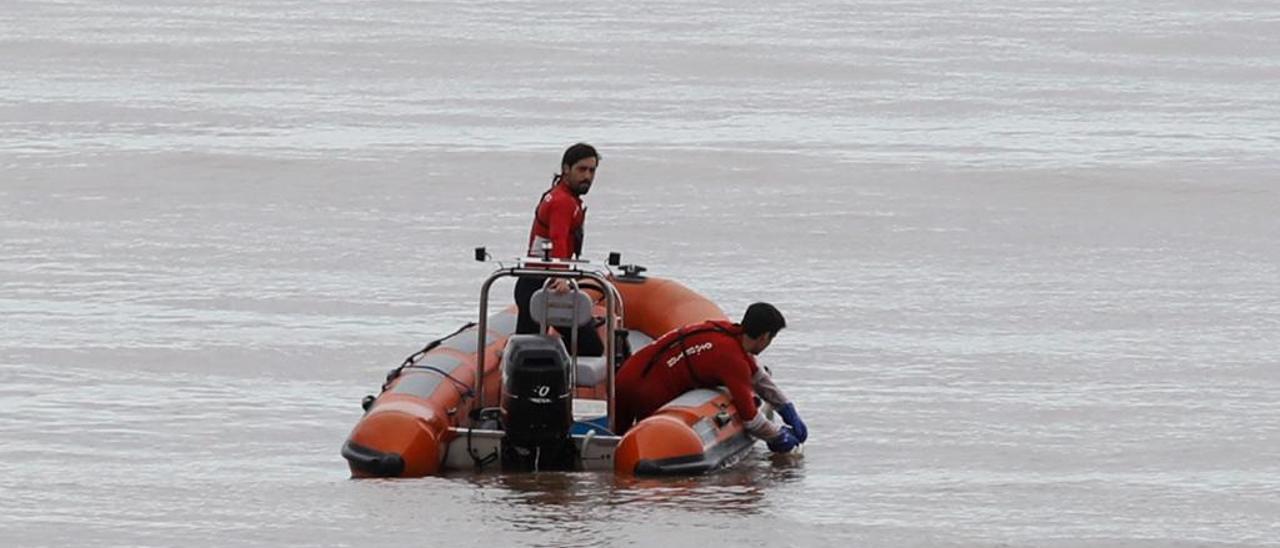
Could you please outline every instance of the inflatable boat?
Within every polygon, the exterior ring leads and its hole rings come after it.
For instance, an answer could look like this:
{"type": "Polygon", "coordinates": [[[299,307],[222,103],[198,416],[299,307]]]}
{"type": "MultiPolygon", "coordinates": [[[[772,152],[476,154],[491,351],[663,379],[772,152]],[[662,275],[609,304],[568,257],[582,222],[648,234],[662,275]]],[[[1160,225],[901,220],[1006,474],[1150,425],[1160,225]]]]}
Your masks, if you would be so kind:
{"type": "MultiPolygon", "coordinates": [[[[672,280],[644,275],[644,267],[621,264],[615,252],[606,264],[526,257],[493,272],[482,284],[477,321],[425,346],[388,373],[379,393],[363,399],[364,413],[341,449],[353,477],[418,477],[458,470],[612,470],[620,476],[698,474],[730,466],[748,452],[754,444],[728,395],[719,389],[697,389],[683,394],[620,435],[616,435],[614,373],[629,354],[674,328],[710,319],[725,319],[723,311],[708,299],[672,280]],[[568,280],[568,293],[540,289],[530,298],[529,311],[540,327],[535,334],[516,334],[517,308],[513,305],[491,314],[488,295],[497,280],[521,277],[568,280]],[[603,349],[601,356],[578,355],[579,330],[594,330],[603,349]]],[[[476,249],[477,261],[488,258],[483,248],[476,249]]]]}

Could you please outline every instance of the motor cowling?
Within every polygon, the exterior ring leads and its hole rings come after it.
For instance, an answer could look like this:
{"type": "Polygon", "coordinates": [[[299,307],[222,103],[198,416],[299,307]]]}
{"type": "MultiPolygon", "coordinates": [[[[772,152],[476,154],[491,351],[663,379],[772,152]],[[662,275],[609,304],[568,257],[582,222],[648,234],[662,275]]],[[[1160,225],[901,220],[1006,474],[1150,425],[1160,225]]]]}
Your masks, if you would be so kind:
{"type": "Polygon", "coordinates": [[[528,470],[572,469],[576,455],[570,432],[573,421],[572,408],[573,390],[569,356],[559,339],[545,335],[514,335],[508,340],[502,359],[502,391],[501,410],[505,434],[503,440],[503,467],[528,470]]]}

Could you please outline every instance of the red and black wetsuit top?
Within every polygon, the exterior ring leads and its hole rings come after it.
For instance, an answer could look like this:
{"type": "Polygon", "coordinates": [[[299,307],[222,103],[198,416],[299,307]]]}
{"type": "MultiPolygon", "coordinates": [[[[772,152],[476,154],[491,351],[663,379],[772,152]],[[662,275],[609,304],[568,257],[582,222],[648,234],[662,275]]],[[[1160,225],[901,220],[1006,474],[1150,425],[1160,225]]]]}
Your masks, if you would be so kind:
{"type": "Polygon", "coordinates": [[[528,255],[532,257],[542,257],[542,243],[548,242],[552,243],[550,258],[568,259],[580,255],[583,241],[586,210],[581,201],[565,184],[558,181],[551,189],[544,193],[536,210],[529,240],[528,255]]]}
{"type": "Polygon", "coordinates": [[[710,388],[722,385],[727,388],[743,421],[750,421],[757,416],[753,385],[758,369],[755,359],[741,347],[742,326],[726,321],[713,320],[687,326],[668,333],[631,356],[619,370],[616,382],[618,429],[624,432],[634,421],[647,417],[674,398],[693,388],[710,388]]]}

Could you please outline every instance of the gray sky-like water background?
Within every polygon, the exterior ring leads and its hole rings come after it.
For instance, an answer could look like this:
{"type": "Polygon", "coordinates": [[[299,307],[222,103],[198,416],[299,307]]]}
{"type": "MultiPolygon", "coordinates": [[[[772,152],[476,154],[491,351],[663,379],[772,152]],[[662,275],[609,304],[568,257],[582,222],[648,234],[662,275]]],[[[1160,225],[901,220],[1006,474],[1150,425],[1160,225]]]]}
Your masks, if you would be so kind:
{"type": "Polygon", "coordinates": [[[0,544],[7,546],[451,545],[462,546],[1280,546],[1280,4],[1269,1],[1075,0],[756,2],[62,1],[0,1],[0,544]],[[351,481],[338,449],[361,413],[359,403],[404,356],[476,316],[479,284],[492,268],[469,258],[479,244],[501,259],[522,251],[534,206],[568,143],[593,142],[605,156],[588,201],[587,256],[599,260],[612,250],[714,298],[732,317],[756,299],[777,303],[791,324],[763,357],[812,430],[802,458],[774,459],[760,446],[734,470],[701,478],[631,481],[603,474],[469,475],[394,481],[351,481]]]}

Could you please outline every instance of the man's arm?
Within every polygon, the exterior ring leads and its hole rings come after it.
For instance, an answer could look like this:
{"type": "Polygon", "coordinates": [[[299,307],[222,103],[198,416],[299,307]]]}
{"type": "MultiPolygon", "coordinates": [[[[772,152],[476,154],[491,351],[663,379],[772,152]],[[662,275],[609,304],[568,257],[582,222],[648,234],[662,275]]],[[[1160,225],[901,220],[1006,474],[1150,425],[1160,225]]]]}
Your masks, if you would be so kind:
{"type": "Polygon", "coordinates": [[[802,443],[807,439],[807,426],[800,417],[794,405],[773,381],[771,375],[761,366],[757,371],[753,380],[756,393],[764,400],[770,403],[782,419],[784,423],[792,428],[798,441],[802,443]]]}
{"type": "Polygon", "coordinates": [[[745,358],[730,359],[724,375],[719,379],[729,391],[734,404],[748,431],[756,437],[767,441],[775,439],[779,434],[779,427],[769,420],[764,414],[759,412],[754,400],[751,365],[745,358]]]}
{"type": "Polygon", "coordinates": [[[773,380],[771,376],[763,367],[759,367],[756,371],[753,381],[755,393],[775,408],[780,408],[791,402],[773,380]]]}

